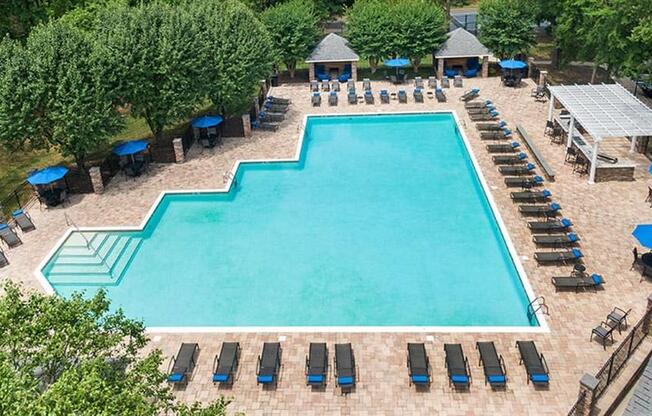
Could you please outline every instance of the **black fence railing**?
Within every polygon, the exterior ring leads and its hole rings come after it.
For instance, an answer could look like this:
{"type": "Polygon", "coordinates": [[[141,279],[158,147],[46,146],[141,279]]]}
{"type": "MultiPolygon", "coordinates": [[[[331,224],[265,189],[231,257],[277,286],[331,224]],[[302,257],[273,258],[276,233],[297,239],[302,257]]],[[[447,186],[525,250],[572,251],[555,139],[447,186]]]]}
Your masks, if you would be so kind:
{"type": "Polygon", "coordinates": [[[7,219],[11,218],[11,213],[17,209],[21,209],[30,203],[36,197],[32,187],[26,182],[23,183],[7,194],[2,197],[3,198],[0,202],[0,223],[3,219],[7,219]]]}
{"type": "Polygon", "coordinates": [[[575,403],[570,410],[568,414],[568,416],[579,416],[583,410],[586,404],[585,402],[587,393],[586,391],[582,391],[578,397],[577,401],[575,403]]]}

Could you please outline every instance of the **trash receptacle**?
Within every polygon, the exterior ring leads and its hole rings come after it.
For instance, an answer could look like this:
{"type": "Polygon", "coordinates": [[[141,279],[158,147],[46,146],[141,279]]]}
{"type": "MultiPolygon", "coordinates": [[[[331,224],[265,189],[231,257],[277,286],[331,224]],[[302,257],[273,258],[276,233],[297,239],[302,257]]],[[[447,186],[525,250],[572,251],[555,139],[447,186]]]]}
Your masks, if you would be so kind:
{"type": "Polygon", "coordinates": [[[270,79],[271,86],[273,87],[277,87],[278,85],[278,74],[273,74],[270,79]]]}

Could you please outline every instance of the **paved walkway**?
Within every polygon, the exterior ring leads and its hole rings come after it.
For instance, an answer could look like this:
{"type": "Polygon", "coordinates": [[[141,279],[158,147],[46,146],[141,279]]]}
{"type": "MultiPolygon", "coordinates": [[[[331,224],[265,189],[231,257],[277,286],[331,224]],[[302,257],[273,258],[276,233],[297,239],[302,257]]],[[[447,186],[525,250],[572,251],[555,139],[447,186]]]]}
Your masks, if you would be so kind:
{"type": "MultiPolygon", "coordinates": [[[[36,205],[30,210],[39,229],[23,236],[24,245],[6,252],[12,264],[0,270],[0,280],[12,279],[34,289],[40,289],[32,273],[66,229],[64,210],[80,226],[134,225],[140,223],[161,191],[168,189],[210,189],[223,186],[222,176],[238,158],[287,157],[294,154],[300,122],[306,113],[383,112],[446,109],[457,111],[517,250],[536,294],[544,296],[550,308],[549,334],[430,334],[390,334],[152,334],[151,348],[160,348],[167,357],[174,354],[180,342],[198,341],[202,348],[196,373],[187,388],[178,391],[180,398],[208,400],[222,394],[235,397],[230,409],[253,415],[299,414],[306,415],[340,414],[371,415],[393,414],[484,415],[492,414],[533,415],[561,415],[566,413],[577,396],[579,377],[586,372],[594,373],[614,348],[610,346],[606,351],[597,343],[589,341],[590,329],[601,321],[613,306],[632,309],[632,323],[641,316],[652,284],[630,269],[633,240],[629,234],[636,223],[649,221],[652,210],[644,201],[647,194],[649,160],[639,155],[631,156],[638,165],[636,181],[587,184],[587,178],[573,174],[571,166],[564,163],[564,147],[552,144],[543,135],[547,106],[530,98],[531,81],[519,89],[502,88],[499,78],[465,80],[467,87],[480,86],[482,97],[493,99],[503,118],[513,127],[517,122],[524,126],[557,173],[557,181],[546,185],[563,208],[564,215],[572,219],[580,236],[588,271],[602,273],[607,282],[603,291],[579,293],[556,293],[550,282],[552,274],[568,274],[570,267],[538,267],[532,258],[535,250],[526,223],[510,200],[509,193],[458,99],[463,89],[447,89],[448,103],[442,104],[427,98],[424,104],[414,104],[409,87],[409,104],[402,104],[348,105],[342,92],[339,107],[328,107],[326,98],[320,108],[310,108],[307,85],[281,86],[272,91],[274,95],[293,98],[293,105],[282,128],[276,133],[256,133],[251,139],[233,138],[214,150],[191,149],[186,163],[178,165],[154,165],[147,175],[136,180],[115,177],[104,195],[75,196],[65,209],[40,210],[36,205]],[[332,352],[334,342],[353,342],[360,376],[357,391],[344,397],[336,391],[331,377],[325,391],[312,391],[303,384],[304,358],[310,341],[327,341],[332,352]],[[237,381],[232,389],[220,389],[209,382],[213,358],[223,340],[239,340],[243,348],[242,362],[237,381]],[[485,385],[474,347],[477,340],[495,340],[499,352],[505,357],[509,378],[508,389],[496,393],[485,385]],[[551,372],[551,384],[548,390],[538,390],[528,384],[514,344],[517,339],[534,339],[547,359],[551,372]],[[255,385],[256,358],[264,341],[274,341],[284,335],[282,377],[277,389],[271,392],[255,385]],[[426,341],[434,372],[433,383],[429,391],[417,391],[408,385],[405,364],[405,350],[407,341],[426,341]],[[443,348],[444,342],[461,342],[469,359],[474,382],[469,392],[455,393],[446,381],[443,348]]],[[[628,146],[624,139],[613,139],[614,146],[628,146]]],[[[378,91],[382,83],[374,82],[374,91],[378,91]]],[[[624,335],[616,335],[617,343],[624,335]]]]}

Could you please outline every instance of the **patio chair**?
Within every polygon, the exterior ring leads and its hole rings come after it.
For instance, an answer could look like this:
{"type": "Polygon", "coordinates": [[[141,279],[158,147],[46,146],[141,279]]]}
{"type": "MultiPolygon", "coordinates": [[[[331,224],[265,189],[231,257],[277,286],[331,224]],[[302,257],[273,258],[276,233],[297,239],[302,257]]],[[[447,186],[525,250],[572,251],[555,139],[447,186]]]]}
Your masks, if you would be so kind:
{"type": "Polygon", "coordinates": [[[237,370],[241,351],[239,342],[223,342],[221,348],[219,355],[215,355],[213,366],[213,374],[212,381],[215,383],[233,384],[237,370]]]}
{"type": "Polygon", "coordinates": [[[512,192],[509,197],[515,202],[532,202],[545,201],[549,199],[552,195],[550,191],[545,189],[541,191],[531,191],[531,190],[516,192],[512,192]]]}
{"type": "Polygon", "coordinates": [[[524,162],[527,158],[527,154],[522,152],[516,155],[497,155],[492,157],[494,164],[499,165],[506,165],[519,164],[524,162]]]}
{"type": "Polygon", "coordinates": [[[407,103],[407,95],[405,90],[401,89],[398,92],[398,97],[399,103],[407,103]]]}
{"type": "Polygon", "coordinates": [[[266,111],[278,113],[286,113],[289,109],[289,105],[281,104],[275,104],[271,102],[267,101],[263,104],[264,111],[266,111]]]}
{"type": "Polygon", "coordinates": [[[335,375],[336,385],[344,392],[350,392],[356,383],[356,369],[353,351],[350,343],[344,344],[335,344],[335,375]]]}
{"type": "Polygon", "coordinates": [[[318,92],[319,90],[319,85],[317,80],[311,80],[310,83],[310,91],[313,92],[318,92]]]}
{"type": "Polygon", "coordinates": [[[414,89],[413,96],[416,103],[423,103],[424,101],[424,99],[422,91],[420,88],[414,89]]]}
{"type": "Polygon", "coordinates": [[[469,101],[475,98],[479,95],[480,89],[478,88],[474,88],[464,93],[460,98],[460,100],[465,101],[469,101]]]}
{"type": "Polygon", "coordinates": [[[329,92],[330,90],[330,81],[327,79],[323,79],[321,82],[321,88],[323,92],[329,92]]]}
{"type": "Polygon", "coordinates": [[[478,349],[480,357],[479,360],[479,365],[482,365],[485,376],[485,384],[489,383],[492,388],[506,387],[507,377],[503,356],[498,354],[494,344],[494,342],[476,342],[476,349],[478,349]]]}
{"type": "Polygon", "coordinates": [[[565,263],[574,261],[578,261],[584,256],[578,248],[572,248],[572,249],[563,251],[543,252],[534,252],[534,259],[539,263],[555,263],[560,262],[565,263]]]}
{"type": "Polygon", "coordinates": [[[22,209],[18,209],[12,213],[12,217],[21,230],[21,231],[26,232],[33,230],[36,228],[29,214],[22,209]]]}
{"type": "Polygon", "coordinates": [[[608,315],[606,321],[612,328],[617,328],[620,334],[622,329],[628,327],[627,318],[632,309],[626,311],[618,307],[614,307],[612,311],[608,315]]]}
{"type": "MultiPolygon", "coordinates": [[[[284,121],[285,117],[283,113],[276,113],[264,111],[259,112],[259,119],[263,121],[270,122],[280,122],[284,121]]],[[[321,97],[319,96],[320,97],[320,101],[321,101],[321,97]]]]}
{"type": "Polygon", "coordinates": [[[574,233],[568,233],[560,235],[533,235],[533,242],[538,245],[546,245],[559,246],[570,245],[578,243],[580,240],[578,235],[574,233]]]}
{"type": "Polygon", "coordinates": [[[268,96],[266,100],[274,104],[289,105],[291,102],[291,100],[286,98],[272,96],[268,96]]]}
{"type": "Polygon", "coordinates": [[[326,343],[310,343],[308,356],[306,358],[306,363],[305,372],[307,385],[316,386],[324,386],[326,382],[328,363],[328,352],[326,343]]]}
{"type": "Polygon", "coordinates": [[[499,167],[499,172],[503,175],[530,175],[534,174],[535,165],[531,163],[527,163],[526,165],[518,166],[503,166],[499,167]]]}
{"type": "Polygon", "coordinates": [[[311,98],[312,107],[313,106],[320,106],[321,104],[321,96],[319,92],[314,92],[311,98]]]}
{"type": "Polygon", "coordinates": [[[532,177],[509,177],[504,180],[507,187],[520,187],[526,189],[538,186],[542,186],[544,183],[543,177],[537,175],[532,177]]]}
{"type": "Polygon", "coordinates": [[[366,78],[364,78],[363,81],[363,90],[368,91],[372,90],[371,89],[371,83],[370,79],[366,78]]]}
{"type": "Polygon", "coordinates": [[[614,328],[611,327],[606,321],[602,321],[600,324],[592,329],[590,337],[590,342],[594,337],[600,340],[604,350],[606,350],[606,345],[608,341],[614,342],[613,333],[614,328]]]}
{"type": "Polygon", "coordinates": [[[554,202],[544,205],[523,205],[519,206],[519,212],[524,215],[538,215],[553,216],[557,214],[561,208],[560,204],[554,202]]]}
{"type": "Polygon", "coordinates": [[[351,104],[357,104],[358,100],[357,101],[357,96],[355,90],[356,89],[350,89],[347,94],[348,103],[351,104]]]}
{"type": "Polygon", "coordinates": [[[332,81],[332,91],[339,92],[341,88],[339,80],[336,80],[332,81]]]}
{"type": "Polygon", "coordinates": [[[276,131],[280,127],[279,124],[275,123],[264,122],[262,121],[256,120],[251,123],[253,129],[259,130],[270,131],[276,131]]]}
{"type": "Polygon", "coordinates": [[[481,140],[503,140],[512,138],[512,134],[511,130],[505,128],[500,130],[484,131],[480,131],[480,136],[481,140]]]}
{"type": "Polygon", "coordinates": [[[355,90],[355,81],[352,79],[350,79],[346,81],[347,83],[347,90],[355,90]]]}
{"type": "Polygon", "coordinates": [[[446,79],[453,78],[458,75],[458,71],[454,69],[447,67],[445,67],[444,70],[444,74],[446,79]]]}
{"type": "Polygon", "coordinates": [[[474,100],[474,99],[470,101],[466,101],[464,104],[465,109],[469,109],[484,108],[489,107],[493,108],[495,107],[492,101],[487,99],[485,100],[474,100]]]}
{"type": "Polygon", "coordinates": [[[365,90],[364,95],[364,99],[366,104],[374,104],[374,97],[371,91],[372,90],[365,90]]]}
{"type": "Polygon", "coordinates": [[[486,121],[493,120],[497,119],[500,114],[500,113],[495,110],[490,110],[492,111],[472,114],[469,114],[469,118],[473,121],[486,121]]]}
{"type": "Polygon", "coordinates": [[[523,364],[525,366],[528,379],[528,383],[531,382],[535,385],[546,386],[549,384],[549,370],[543,354],[539,354],[535,344],[533,341],[517,341],[516,344],[520,354],[520,358],[519,365],[523,364]]]}
{"type": "Polygon", "coordinates": [[[330,106],[337,106],[338,102],[338,97],[337,92],[333,91],[332,90],[329,94],[329,101],[328,101],[330,106]]]}
{"type": "Polygon", "coordinates": [[[564,218],[560,220],[548,221],[536,221],[528,222],[528,228],[533,232],[544,232],[551,233],[562,232],[566,232],[572,225],[571,219],[564,218]]]}
{"type": "Polygon", "coordinates": [[[414,78],[415,85],[415,89],[423,89],[424,87],[424,85],[422,77],[418,76],[414,78]]]}
{"type": "Polygon", "coordinates": [[[421,385],[429,385],[431,381],[430,372],[430,365],[428,356],[425,349],[425,345],[422,343],[408,343],[407,348],[407,364],[410,384],[421,385]]]}
{"type": "Polygon", "coordinates": [[[505,121],[500,121],[498,122],[490,122],[482,123],[484,122],[479,122],[475,124],[477,130],[481,131],[500,131],[507,127],[505,126],[507,125],[505,121]]]}
{"type": "Polygon", "coordinates": [[[514,141],[507,144],[490,144],[485,147],[489,153],[510,153],[518,151],[520,146],[520,143],[514,141]]]}
{"type": "Polygon", "coordinates": [[[8,265],[9,263],[9,262],[4,252],[1,248],[0,251],[0,268],[8,265]]]}
{"type": "Polygon", "coordinates": [[[454,87],[458,88],[462,88],[463,86],[463,77],[460,75],[456,75],[454,78],[454,87]]]}
{"type": "Polygon", "coordinates": [[[0,240],[4,241],[10,249],[11,248],[22,244],[22,240],[18,236],[15,231],[11,229],[8,225],[4,223],[0,223],[0,240]]]}
{"type": "Polygon", "coordinates": [[[439,87],[435,89],[435,95],[438,102],[446,102],[447,99],[445,94],[442,88],[439,87]]]}
{"type": "Polygon", "coordinates": [[[575,275],[560,277],[552,276],[551,281],[557,290],[571,289],[578,291],[581,289],[591,288],[596,289],[605,283],[603,277],[597,274],[593,274],[589,277],[584,275],[580,276],[575,275]]]}
{"type": "Polygon", "coordinates": [[[441,81],[441,87],[444,88],[450,88],[450,82],[448,77],[443,77],[441,81]]]}
{"type": "Polygon", "coordinates": [[[445,356],[445,362],[448,374],[449,385],[450,383],[456,388],[469,388],[471,381],[471,376],[467,358],[464,356],[462,348],[460,344],[444,344],[445,356]]]}
{"type": "Polygon", "coordinates": [[[199,351],[199,347],[197,343],[182,343],[176,355],[171,358],[169,367],[172,369],[168,371],[167,382],[174,384],[186,384],[196,365],[196,358],[199,351]]]}
{"type": "Polygon", "coordinates": [[[277,381],[281,363],[281,344],[277,342],[270,343],[266,341],[263,345],[262,355],[258,356],[256,373],[257,377],[257,384],[270,385],[275,384],[277,381]]]}
{"type": "Polygon", "coordinates": [[[383,90],[380,91],[380,95],[381,103],[388,104],[389,104],[390,100],[390,96],[388,92],[388,91],[383,89],[383,90]]]}
{"type": "Polygon", "coordinates": [[[435,76],[429,76],[428,79],[428,88],[431,89],[436,89],[437,87],[437,80],[435,76]]]}

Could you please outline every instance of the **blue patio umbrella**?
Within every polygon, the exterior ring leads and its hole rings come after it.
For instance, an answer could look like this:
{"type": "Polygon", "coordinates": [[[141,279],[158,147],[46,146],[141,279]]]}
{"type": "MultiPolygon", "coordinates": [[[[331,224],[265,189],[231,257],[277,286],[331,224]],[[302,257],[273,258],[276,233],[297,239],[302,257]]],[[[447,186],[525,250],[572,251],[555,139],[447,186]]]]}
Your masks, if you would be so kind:
{"type": "Polygon", "coordinates": [[[223,122],[223,118],[218,115],[205,115],[194,119],[191,123],[193,128],[208,128],[217,126],[223,122]]]}
{"type": "Polygon", "coordinates": [[[503,69],[508,69],[512,70],[517,69],[523,69],[527,67],[527,65],[525,62],[511,59],[510,60],[506,60],[500,61],[499,66],[503,69]]]}
{"type": "Polygon", "coordinates": [[[652,173],[652,164],[651,164],[648,169],[648,171],[651,175],[652,173]]]}
{"type": "Polygon", "coordinates": [[[632,234],[639,242],[643,246],[648,248],[652,248],[652,224],[638,224],[635,228],[632,234]]]}
{"type": "Polygon", "coordinates": [[[113,152],[115,154],[118,156],[127,156],[136,154],[141,152],[145,150],[149,144],[147,140],[143,139],[139,139],[141,140],[136,140],[123,143],[114,147],[113,152]]]}
{"type": "Polygon", "coordinates": [[[69,171],[67,168],[60,166],[51,166],[33,172],[28,176],[27,181],[32,185],[46,185],[57,181],[62,179],[69,171]]]}
{"type": "Polygon", "coordinates": [[[389,59],[384,61],[384,65],[388,67],[399,68],[404,67],[409,65],[409,60],[405,58],[396,58],[392,59],[389,59]]]}

